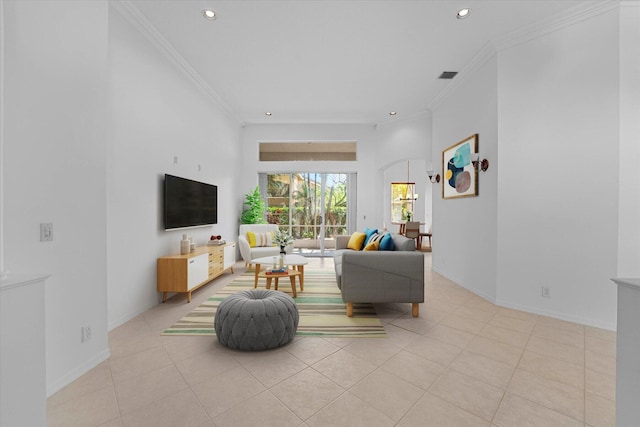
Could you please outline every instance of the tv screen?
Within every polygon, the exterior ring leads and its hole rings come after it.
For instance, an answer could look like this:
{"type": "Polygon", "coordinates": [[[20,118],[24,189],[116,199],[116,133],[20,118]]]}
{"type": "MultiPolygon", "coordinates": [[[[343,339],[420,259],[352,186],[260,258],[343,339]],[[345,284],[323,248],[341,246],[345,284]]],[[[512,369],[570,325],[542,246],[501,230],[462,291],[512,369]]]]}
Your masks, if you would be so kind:
{"type": "Polygon", "coordinates": [[[217,224],[217,186],[175,176],[167,174],[165,174],[164,187],[164,221],[165,229],[171,229],[206,225],[217,224]]]}

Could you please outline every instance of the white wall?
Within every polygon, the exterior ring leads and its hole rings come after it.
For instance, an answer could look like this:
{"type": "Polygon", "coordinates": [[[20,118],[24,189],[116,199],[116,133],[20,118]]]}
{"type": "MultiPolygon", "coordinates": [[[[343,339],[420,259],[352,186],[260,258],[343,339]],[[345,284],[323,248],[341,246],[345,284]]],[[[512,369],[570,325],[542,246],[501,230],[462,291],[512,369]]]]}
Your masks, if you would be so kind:
{"type": "Polygon", "coordinates": [[[238,160],[239,125],[222,111],[152,42],[117,10],[111,7],[109,18],[109,39],[110,111],[107,180],[108,184],[108,309],[109,329],[119,325],[158,303],[160,296],[156,290],[156,257],[179,253],[179,242],[183,233],[193,236],[197,244],[205,244],[211,234],[219,234],[229,241],[236,240],[236,201],[238,196],[235,166],[238,160]],[[162,181],[165,173],[218,185],[218,225],[169,231],[164,230],[162,208],[162,181]]]}
{"type": "Polygon", "coordinates": [[[640,144],[637,139],[640,134],[640,55],[638,51],[640,44],[640,2],[624,2],[620,10],[620,139],[619,162],[619,210],[618,277],[640,277],[640,211],[640,144]]]}
{"type": "Polygon", "coordinates": [[[500,164],[498,229],[498,303],[552,316],[611,329],[615,328],[615,289],[609,280],[616,272],[618,205],[619,76],[618,31],[618,12],[611,11],[501,52],[499,62],[499,159],[500,164]],[[541,285],[550,287],[551,298],[542,298],[541,285]]]}
{"type": "Polygon", "coordinates": [[[4,2],[3,32],[5,47],[4,91],[3,178],[4,226],[3,241],[5,268],[14,273],[42,272],[52,274],[46,283],[47,390],[50,395],[109,356],[107,331],[158,303],[155,268],[157,256],[176,253],[182,231],[165,232],[162,227],[161,182],[165,172],[219,185],[219,225],[188,230],[202,244],[213,232],[232,239],[235,234],[234,180],[236,172],[239,125],[222,112],[177,67],[105,2],[48,1],[16,2],[4,2]],[[53,222],[54,242],[39,243],[39,223],[53,222]],[[80,343],[80,328],[86,324],[92,327],[91,341],[80,343]]]}
{"type": "MultiPolygon", "coordinates": [[[[4,92],[4,152],[3,165],[5,214],[4,221],[4,245],[6,268],[13,273],[44,272],[52,275],[46,282],[46,317],[47,387],[49,394],[107,357],[106,232],[106,139],[105,132],[107,71],[107,3],[103,1],[80,2],[72,1],[9,1],[4,3],[5,59],[4,92]],[[54,240],[50,242],[39,242],[39,223],[52,222],[54,240]],[[79,340],[82,325],[92,325],[92,339],[84,344],[79,340]]],[[[20,319],[15,319],[15,327],[20,327],[20,319]]]]}
{"type": "Polygon", "coordinates": [[[440,184],[434,184],[433,207],[433,244],[432,269],[493,302],[496,298],[497,268],[497,178],[502,166],[502,160],[497,158],[497,129],[498,117],[497,94],[497,55],[489,53],[473,72],[468,75],[441,101],[433,108],[433,150],[434,168],[443,178],[442,150],[474,134],[479,133],[478,150],[491,162],[488,171],[480,173],[478,184],[479,196],[444,200],[441,196],[443,179],[440,184]]]}

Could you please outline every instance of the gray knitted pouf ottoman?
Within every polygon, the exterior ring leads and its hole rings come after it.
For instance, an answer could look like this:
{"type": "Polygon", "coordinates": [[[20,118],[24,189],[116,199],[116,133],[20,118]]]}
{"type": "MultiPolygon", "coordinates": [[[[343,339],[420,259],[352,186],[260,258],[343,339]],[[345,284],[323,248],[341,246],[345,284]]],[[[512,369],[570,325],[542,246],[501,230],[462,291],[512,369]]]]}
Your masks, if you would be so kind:
{"type": "Polygon", "coordinates": [[[265,350],[281,346],[290,342],[294,337],[299,323],[299,314],[294,299],[283,292],[260,289],[252,289],[236,293],[224,299],[217,308],[214,321],[214,327],[219,342],[227,347],[240,350],[265,350]]]}

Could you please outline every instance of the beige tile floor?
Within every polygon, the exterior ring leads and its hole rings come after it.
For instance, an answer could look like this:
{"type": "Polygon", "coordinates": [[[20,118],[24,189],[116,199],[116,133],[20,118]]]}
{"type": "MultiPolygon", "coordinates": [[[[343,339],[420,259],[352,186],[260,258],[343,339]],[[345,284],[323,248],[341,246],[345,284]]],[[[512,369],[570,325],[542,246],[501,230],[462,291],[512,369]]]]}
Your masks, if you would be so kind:
{"type": "MultiPolygon", "coordinates": [[[[388,335],[387,339],[297,338],[287,346],[264,352],[240,352],[224,348],[212,337],[164,337],[159,333],[245,270],[238,262],[235,275],[226,274],[195,293],[191,305],[179,295],[109,332],[112,357],[48,399],[48,426],[151,426],[155,427],[256,426],[510,426],[615,426],[615,333],[496,306],[430,271],[431,254],[426,252],[426,300],[419,318],[411,318],[409,304],[376,305],[388,335]]],[[[332,259],[310,258],[312,266],[333,269],[332,259]]]]}

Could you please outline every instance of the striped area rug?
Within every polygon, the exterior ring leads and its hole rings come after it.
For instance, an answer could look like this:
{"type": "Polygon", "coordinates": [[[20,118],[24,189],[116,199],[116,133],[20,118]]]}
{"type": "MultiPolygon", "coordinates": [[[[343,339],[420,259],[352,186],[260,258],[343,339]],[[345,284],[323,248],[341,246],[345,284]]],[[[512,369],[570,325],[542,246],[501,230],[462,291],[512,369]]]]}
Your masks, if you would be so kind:
{"type": "MultiPolygon", "coordinates": [[[[300,317],[297,336],[338,337],[366,337],[383,338],[387,336],[382,324],[378,318],[374,307],[370,304],[354,304],[354,317],[346,317],[346,306],[342,299],[335,280],[335,274],[329,270],[315,270],[311,268],[305,268],[305,291],[298,290],[296,301],[300,317]]],[[[213,324],[216,308],[223,299],[232,294],[244,290],[253,289],[254,283],[254,272],[247,272],[237,278],[231,283],[169,328],[164,331],[161,335],[215,335],[213,324]]],[[[279,290],[290,293],[290,287],[289,280],[281,280],[279,290]]],[[[264,288],[265,280],[261,279],[258,284],[258,288],[264,288]]]]}

